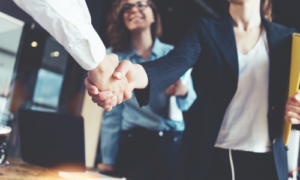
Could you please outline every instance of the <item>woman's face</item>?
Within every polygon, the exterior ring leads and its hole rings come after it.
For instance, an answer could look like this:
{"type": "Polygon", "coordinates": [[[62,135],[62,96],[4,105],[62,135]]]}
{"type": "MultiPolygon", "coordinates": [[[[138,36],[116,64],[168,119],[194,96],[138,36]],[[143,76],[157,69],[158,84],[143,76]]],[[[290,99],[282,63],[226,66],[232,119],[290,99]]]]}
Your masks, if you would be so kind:
{"type": "MultiPolygon", "coordinates": [[[[151,28],[151,24],[154,23],[154,15],[152,10],[150,6],[146,6],[145,8],[141,8],[141,9],[137,6],[133,6],[132,9],[125,12],[124,12],[123,16],[124,22],[129,31],[133,32],[134,31],[142,31],[148,28],[150,29],[151,28]]],[[[125,2],[131,4],[135,4],[138,2],[147,2],[147,0],[128,0],[125,2]]]]}

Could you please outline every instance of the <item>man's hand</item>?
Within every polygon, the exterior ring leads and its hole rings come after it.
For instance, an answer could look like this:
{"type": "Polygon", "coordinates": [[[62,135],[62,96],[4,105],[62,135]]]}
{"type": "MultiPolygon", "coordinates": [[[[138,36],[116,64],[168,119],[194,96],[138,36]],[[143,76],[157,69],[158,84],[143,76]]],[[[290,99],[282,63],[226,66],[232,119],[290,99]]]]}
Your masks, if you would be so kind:
{"type": "Polygon", "coordinates": [[[286,107],[285,120],[290,123],[293,124],[300,124],[300,91],[293,96],[294,97],[289,97],[287,102],[286,107]]]}
{"type": "Polygon", "coordinates": [[[86,88],[88,92],[89,96],[93,97],[92,98],[92,101],[98,105],[99,106],[103,108],[107,111],[111,111],[112,107],[114,107],[117,103],[117,96],[115,95],[110,91],[104,91],[100,92],[97,87],[89,82],[88,78],[86,78],[85,81],[86,88]]]}
{"type": "Polygon", "coordinates": [[[186,95],[188,91],[188,88],[187,90],[186,86],[183,85],[180,79],[173,84],[167,89],[166,89],[165,93],[169,96],[175,96],[182,97],[186,96],[186,95]]]}
{"type": "Polygon", "coordinates": [[[124,91],[128,84],[127,80],[128,79],[124,78],[117,80],[112,77],[112,75],[115,71],[119,64],[118,56],[114,54],[109,54],[111,55],[106,55],[102,62],[98,65],[98,67],[88,72],[88,79],[90,83],[96,86],[98,90],[103,91],[110,91],[115,95],[117,96],[117,103],[120,104],[123,100],[124,95],[124,91]]]}

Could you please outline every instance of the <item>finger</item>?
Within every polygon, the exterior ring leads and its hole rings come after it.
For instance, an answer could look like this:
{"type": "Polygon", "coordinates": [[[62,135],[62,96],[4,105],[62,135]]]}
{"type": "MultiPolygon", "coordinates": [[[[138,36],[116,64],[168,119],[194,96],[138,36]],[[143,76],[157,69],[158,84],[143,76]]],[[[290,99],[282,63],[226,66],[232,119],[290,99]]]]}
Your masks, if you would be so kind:
{"type": "Polygon", "coordinates": [[[132,66],[132,63],[131,62],[127,60],[123,60],[115,70],[114,74],[113,75],[114,78],[120,80],[125,77],[125,76],[132,66]]]}
{"type": "Polygon", "coordinates": [[[108,112],[112,110],[112,107],[111,107],[107,109],[104,109],[108,112]]]}
{"type": "Polygon", "coordinates": [[[114,94],[110,91],[102,91],[98,93],[95,98],[98,100],[106,100],[110,99],[113,95],[114,94]]]}
{"type": "Polygon", "coordinates": [[[300,123],[299,119],[295,118],[292,118],[285,116],[285,119],[288,123],[293,124],[300,124],[300,123]]]}
{"type": "Polygon", "coordinates": [[[113,95],[110,91],[102,91],[104,92],[99,92],[99,93],[95,95],[95,94],[88,93],[89,95],[90,96],[96,100],[98,101],[102,101],[110,99],[113,95]]]}
{"type": "Polygon", "coordinates": [[[113,107],[107,104],[103,105],[101,103],[97,103],[98,106],[103,108],[103,109],[107,110],[111,108],[113,107]]]}
{"type": "Polygon", "coordinates": [[[112,103],[109,104],[113,107],[115,107],[117,104],[117,96],[115,94],[111,99],[112,103]]]}
{"type": "Polygon", "coordinates": [[[102,101],[109,100],[113,95],[110,91],[110,93],[105,92],[107,93],[100,92],[96,95],[93,95],[89,94],[92,98],[93,99],[96,101],[102,101]]]}
{"type": "Polygon", "coordinates": [[[115,105],[116,107],[117,101],[117,96],[115,95],[114,94],[112,98],[110,98],[111,101],[110,105],[114,107],[115,105]]]}
{"type": "Polygon", "coordinates": [[[129,89],[125,89],[124,94],[123,101],[130,99],[132,96],[132,91],[129,89]]]}
{"type": "Polygon", "coordinates": [[[300,96],[296,94],[297,95],[295,95],[292,97],[288,99],[288,103],[296,106],[300,106],[300,96]]]}
{"type": "Polygon", "coordinates": [[[112,106],[110,104],[114,102],[109,99],[104,101],[95,100],[93,97],[92,100],[95,104],[96,103],[101,106],[109,105],[112,106]]]}
{"type": "Polygon", "coordinates": [[[121,104],[123,101],[123,95],[124,97],[123,93],[118,93],[120,94],[116,97],[118,97],[117,102],[117,104],[121,104]]]}
{"type": "Polygon", "coordinates": [[[298,106],[296,106],[289,104],[286,105],[286,110],[288,111],[292,111],[292,112],[300,114],[300,107],[298,106]]]}
{"type": "Polygon", "coordinates": [[[87,77],[84,82],[85,82],[85,85],[87,90],[89,94],[98,94],[98,88],[91,83],[90,82],[87,77]]]}
{"type": "Polygon", "coordinates": [[[285,115],[289,118],[293,118],[300,119],[300,115],[297,113],[290,111],[286,111],[285,115]]]}

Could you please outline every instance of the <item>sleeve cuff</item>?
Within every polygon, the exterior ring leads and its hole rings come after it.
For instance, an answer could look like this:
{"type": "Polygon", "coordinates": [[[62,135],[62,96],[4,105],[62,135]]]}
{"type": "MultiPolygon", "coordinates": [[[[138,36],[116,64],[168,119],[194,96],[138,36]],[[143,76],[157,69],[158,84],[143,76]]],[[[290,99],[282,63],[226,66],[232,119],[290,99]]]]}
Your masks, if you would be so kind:
{"type": "Polygon", "coordinates": [[[148,80],[149,84],[145,89],[135,89],[134,91],[135,95],[140,107],[148,105],[150,96],[150,80],[149,82],[148,80]]]}

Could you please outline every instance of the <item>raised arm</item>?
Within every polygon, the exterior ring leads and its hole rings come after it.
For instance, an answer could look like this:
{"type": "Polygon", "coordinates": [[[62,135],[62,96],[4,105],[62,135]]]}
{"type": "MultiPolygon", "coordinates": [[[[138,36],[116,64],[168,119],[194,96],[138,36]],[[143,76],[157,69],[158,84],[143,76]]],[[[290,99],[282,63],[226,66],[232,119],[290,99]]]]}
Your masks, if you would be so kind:
{"type": "Polygon", "coordinates": [[[72,56],[80,65],[83,69],[90,70],[95,69],[98,65],[104,58],[106,50],[105,47],[97,33],[94,29],[91,23],[91,17],[86,4],[87,3],[83,0],[13,0],[17,5],[27,13],[57,40],[72,56]]]}
{"type": "Polygon", "coordinates": [[[129,83],[136,89],[141,89],[135,91],[138,101],[141,106],[147,105],[150,99],[155,96],[159,93],[165,90],[175,82],[190,68],[196,63],[199,57],[201,50],[199,35],[201,33],[200,26],[201,26],[200,21],[196,21],[193,25],[187,32],[180,44],[175,47],[170,53],[163,57],[155,61],[143,63],[139,65],[130,65],[129,61],[121,63],[114,74],[114,78],[120,79],[126,74],[129,83]]]}
{"type": "Polygon", "coordinates": [[[111,76],[119,62],[117,57],[112,55],[108,56],[104,45],[91,23],[91,17],[86,4],[85,0],[13,0],[17,5],[31,16],[61,44],[79,64],[83,68],[89,71],[88,76],[90,82],[94,84],[99,90],[104,91],[111,90],[118,98],[118,103],[122,102],[123,98],[123,90],[127,85],[127,80],[123,79],[119,81],[114,80],[111,76]]]}
{"type": "MultiPolygon", "coordinates": [[[[200,21],[196,21],[193,25],[187,32],[183,39],[179,45],[167,55],[155,61],[148,62],[140,64],[133,64],[129,61],[123,60],[119,65],[112,76],[116,79],[122,79],[126,76],[128,81],[128,85],[125,89],[124,94],[129,98],[134,88],[135,90],[135,94],[140,105],[140,106],[147,105],[150,99],[155,96],[159,93],[165,90],[176,81],[190,68],[196,63],[199,57],[201,50],[199,35],[201,32],[201,26],[200,21]]],[[[104,96],[98,94],[92,95],[92,96],[96,103],[100,106],[109,109],[108,104],[103,101],[104,96]]],[[[87,83],[88,87],[91,85],[87,83]]]]}

